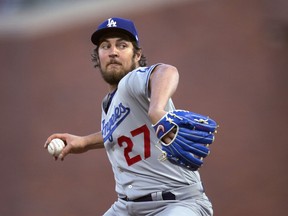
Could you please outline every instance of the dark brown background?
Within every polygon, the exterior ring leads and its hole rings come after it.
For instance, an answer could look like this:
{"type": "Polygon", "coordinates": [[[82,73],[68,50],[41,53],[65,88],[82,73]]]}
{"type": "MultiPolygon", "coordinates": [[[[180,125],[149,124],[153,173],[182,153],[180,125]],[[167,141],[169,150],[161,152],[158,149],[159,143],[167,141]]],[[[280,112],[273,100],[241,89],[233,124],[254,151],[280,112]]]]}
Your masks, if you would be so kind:
{"type": "Polygon", "coordinates": [[[90,57],[93,47],[90,41],[90,35],[102,20],[112,16],[120,16],[133,19],[137,25],[142,46],[150,64],[161,62],[172,64],[178,67],[181,75],[179,88],[174,98],[177,107],[209,115],[217,120],[220,126],[212,152],[201,172],[207,193],[214,203],[215,216],[272,215],[287,215],[287,209],[287,145],[287,101],[288,35],[287,5],[284,1],[244,1],[216,0],[212,1],[193,1],[171,6],[164,6],[160,8],[117,13],[104,13],[96,19],[90,20],[86,24],[33,37],[0,37],[1,91],[1,152],[0,162],[1,170],[0,215],[7,216],[30,215],[45,216],[51,215],[76,216],[100,215],[115,201],[114,182],[109,163],[104,150],[92,151],[85,154],[68,156],[63,163],[54,161],[43,147],[46,138],[53,132],[68,132],[80,135],[92,133],[100,129],[100,103],[107,89],[98,71],[93,68],[90,57]]]}

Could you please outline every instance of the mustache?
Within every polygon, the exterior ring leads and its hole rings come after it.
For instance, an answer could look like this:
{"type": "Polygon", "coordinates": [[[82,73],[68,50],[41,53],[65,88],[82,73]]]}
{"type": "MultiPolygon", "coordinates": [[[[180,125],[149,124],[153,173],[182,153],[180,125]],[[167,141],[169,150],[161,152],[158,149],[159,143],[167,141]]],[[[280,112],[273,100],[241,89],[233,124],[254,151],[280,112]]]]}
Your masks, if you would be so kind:
{"type": "Polygon", "coordinates": [[[109,61],[107,65],[107,66],[111,64],[115,64],[122,65],[121,62],[118,61],[114,59],[113,59],[109,61]]]}

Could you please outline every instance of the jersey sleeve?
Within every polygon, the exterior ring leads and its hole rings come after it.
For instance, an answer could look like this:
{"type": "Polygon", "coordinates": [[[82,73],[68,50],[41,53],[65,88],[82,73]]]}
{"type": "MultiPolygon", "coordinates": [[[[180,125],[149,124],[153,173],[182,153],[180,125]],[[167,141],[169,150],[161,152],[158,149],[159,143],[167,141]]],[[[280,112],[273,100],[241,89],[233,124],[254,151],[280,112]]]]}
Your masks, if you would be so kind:
{"type": "Polygon", "coordinates": [[[125,87],[126,87],[129,94],[133,97],[139,98],[140,97],[144,97],[148,98],[150,97],[149,86],[149,80],[151,75],[153,71],[160,63],[158,64],[156,64],[149,67],[140,67],[131,72],[130,76],[128,78],[125,83],[125,87]]]}

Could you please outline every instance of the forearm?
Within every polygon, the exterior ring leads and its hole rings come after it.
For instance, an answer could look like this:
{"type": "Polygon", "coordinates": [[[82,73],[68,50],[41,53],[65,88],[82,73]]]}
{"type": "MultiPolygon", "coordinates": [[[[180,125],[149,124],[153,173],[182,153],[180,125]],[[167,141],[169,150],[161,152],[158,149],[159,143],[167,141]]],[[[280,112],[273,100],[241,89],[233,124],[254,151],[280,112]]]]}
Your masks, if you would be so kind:
{"type": "Polygon", "coordinates": [[[103,140],[101,132],[98,132],[93,134],[85,136],[78,136],[66,133],[62,133],[52,134],[46,141],[43,148],[47,148],[52,139],[58,138],[63,140],[65,143],[65,148],[64,148],[59,156],[59,157],[62,161],[66,155],[71,154],[69,153],[76,154],[83,153],[89,151],[87,150],[103,148],[104,146],[103,140]]]}
{"type": "Polygon", "coordinates": [[[100,132],[94,133],[83,137],[85,145],[85,149],[87,150],[94,149],[104,148],[103,138],[102,135],[101,130],[100,132]]]}
{"type": "Polygon", "coordinates": [[[153,124],[154,124],[166,113],[165,108],[166,105],[168,101],[172,96],[175,92],[177,88],[179,80],[179,75],[178,71],[175,67],[168,65],[159,65],[153,72],[150,78],[150,86],[149,84],[151,94],[150,97],[150,102],[148,114],[152,123],[153,124]]]}

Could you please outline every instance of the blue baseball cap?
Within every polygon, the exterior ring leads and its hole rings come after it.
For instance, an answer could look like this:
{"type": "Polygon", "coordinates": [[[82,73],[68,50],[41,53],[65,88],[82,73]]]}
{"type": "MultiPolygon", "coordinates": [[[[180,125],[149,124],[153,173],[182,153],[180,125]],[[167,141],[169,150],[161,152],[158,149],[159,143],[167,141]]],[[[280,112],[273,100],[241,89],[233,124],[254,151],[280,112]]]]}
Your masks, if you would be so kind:
{"type": "Polygon", "coordinates": [[[91,39],[92,43],[96,45],[99,45],[99,41],[101,37],[108,33],[113,32],[118,32],[123,33],[129,36],[132,40],[136,41],[137,45],[139,46],[138,34],[136,28],[134,24],[131,20],[115,17],[114,18],[110,18],[106,20],[98,26],[97,30],[92,34],[91,39]]]}

